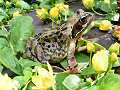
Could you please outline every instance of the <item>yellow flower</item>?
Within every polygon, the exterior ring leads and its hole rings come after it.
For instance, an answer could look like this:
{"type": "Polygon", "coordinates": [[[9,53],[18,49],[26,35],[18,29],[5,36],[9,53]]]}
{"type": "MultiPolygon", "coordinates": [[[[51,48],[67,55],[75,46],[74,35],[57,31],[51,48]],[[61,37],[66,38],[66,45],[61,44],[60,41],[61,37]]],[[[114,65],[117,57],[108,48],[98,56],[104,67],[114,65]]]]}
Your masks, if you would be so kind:
{"type": "Polygon", "coordinates": [[[87,49],[88,53],[93,52],[95,52],[95,47],[93,43],[89,42],[87,44],[87,49]]]}
{"type": "Polygon", "coordinates": [[[92,65],[96,72],[100,73],[103,72],[107,71],[108,67],[108,54],[106,50],[102,50],[98,51],[95,55],[94,53],[92,60],[92,65]]]}
{"type": "Polygon", "coordinates": [[[118,59],[117,54],[113,52],[112,54],[111,52],[110,59],[112,62],[116,62],[118,59]]]}
{"type": "Polygon", "coordinates": [[[7,74],[3,75],[0,73],[0,90],[18,90],[19,86],[20,86],[18,82],[14,80],[13,81],[10,77],[9,78],[7,74]]]}
{"type": "Polygon", "coordinates": [[[64,11],[67,10],[68,12],[69,8],[69,5],[64,5],[64,11]]]}
{"type": "Polygon", "coordinates": [[[93,8],[95,4],[94,0],[82,0],[82,2],[85,8],[90,9],[92,9],[93,8]]]}
{"type": "Polygon", "coordinates": [[[41,19],[46,19],[48,15],[48,13],[47,9],[43,8],[41,9],[37,9],[36,12],[37,16],[41,19]]]}
{"type": "Polygon", "coordinates": [[[53,7],[50,11],[50,16],[55,18],[59,16],[59,9],[57,7],[53,7]]]}
{"type": "Polygon", "coordinates": [[[64,11],[68,11],[69,9],[69,5],[65,5],[64,3],[58,3],[60,4],[56,4],[55,7],[58,8],[60,12],[64,11]]]}
{"type": "Polygon", "coordinates": [[[17,11],[13,13],[13,17],[20,16],[22,16],[19,11],[17,11]]]}
{"type": "Polygon", "coordinates": [[[99,29],[105,31],[111,30],[112,29],[112,25],[110,21],[106,20],[105,20],[101,21],[101,22],[99,26],[99,29]]]}
{"type": "Polygon", "coordinates": [[[64,9],[64,3],[58,3],[60,4],[56,4],[55,7],[59,9],[61,11],[65,10],[64,9]]]}
{"type": "Polygon", "coordinates": [[[117,54],[118,55],[119,54],[120,44],[116,42],[117,43],[112,44],[109,49],[110,52],[112,53],[113,52],[117,54]]]}
{"type": "Polygon", "coordinates": [[[53,76],[53,71],[50,65],[48,64],[48,70],[45,69],[40,67],[37,68],[38,75],[35,75],[32,77],[32,81],[36,85],[32,87],[32,90],[48,90],[49,88],[54,87],[54,84],[55,84],[55,77],[53,76]],[[48,71],[49,70],[49,71],[48,71]]]}

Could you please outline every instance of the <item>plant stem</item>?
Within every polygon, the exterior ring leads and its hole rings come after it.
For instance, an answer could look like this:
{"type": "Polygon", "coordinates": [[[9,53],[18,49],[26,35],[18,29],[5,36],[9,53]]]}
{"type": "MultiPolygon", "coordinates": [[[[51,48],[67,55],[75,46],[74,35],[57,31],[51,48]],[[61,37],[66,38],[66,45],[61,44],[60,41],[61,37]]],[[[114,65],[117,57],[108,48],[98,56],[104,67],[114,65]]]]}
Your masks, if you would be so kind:
{"type": "Polygon", "coordinates": [[[52,21],[52,30],[54,26],[53,18],[52,21]]]}
{"type": "MultiPolygon", "coordinates": [[[[90,31],[92,27],[93,28],[94,27],[94,23],[91,22],[91,23],[82,34],[84,35],[90,31]]],[[[93,20],[93,22],[94,22],[94,21],[93,20]]]]}
{"type": "Polygon", "coordinates": [[[90,52],[90,66],[92,66],[92,52],[90,52]]]}
{"type": "Polygon", "coordinates": [[[13,47],[10,41],[9,40],[9,44],[12,50],[14,55],[15,55],[15,52],[13,47]]]}
{"type": "Polygon", "coordinates": [[[93,7],[92,10],[95,14],[102,16],[106,15],[107,14],[102,14],[95,11],[93,7]]]}
{"type": "Polygon", "coordinates": [[[65,10],[65,21],[67,21],[67,12],[65,10]]]}
{"type": "Polygon", "coordinates": [[[107,72],[109,72],[112,68],[112,62],[110,60],[109,66],[107,72]]]}

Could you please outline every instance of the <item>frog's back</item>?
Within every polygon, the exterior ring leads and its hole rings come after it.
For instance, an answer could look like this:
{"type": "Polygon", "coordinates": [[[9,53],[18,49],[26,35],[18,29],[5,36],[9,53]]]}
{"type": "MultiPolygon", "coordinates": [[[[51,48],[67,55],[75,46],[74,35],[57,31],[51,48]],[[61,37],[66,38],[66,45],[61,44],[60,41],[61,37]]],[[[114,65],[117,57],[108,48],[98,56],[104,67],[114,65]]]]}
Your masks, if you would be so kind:
{"type": "Polygon", "coordinates": [[[26,51],[26,53],[30,54],[26,56],[32,57],[39,60],[41,62],[46,63],[46,61],[49,61],[51,63],[55,63],[59,62],[64,59],[67,55],[68,37],[69,39],[69,37],[63,34],[60,30],[55,30],[57,31],[49,31],[42,34],[36,38],[30,40],[27,46],[29,48],[26,51]]]}

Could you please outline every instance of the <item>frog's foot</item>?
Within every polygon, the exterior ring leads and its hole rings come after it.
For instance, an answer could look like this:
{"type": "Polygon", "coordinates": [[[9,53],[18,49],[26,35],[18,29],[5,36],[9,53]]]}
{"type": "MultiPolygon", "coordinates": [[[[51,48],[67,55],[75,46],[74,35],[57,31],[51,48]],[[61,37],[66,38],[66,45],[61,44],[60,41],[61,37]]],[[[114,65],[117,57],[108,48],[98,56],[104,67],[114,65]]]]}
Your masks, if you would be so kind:
{"type": "Polygon", "coordinates": [[[67,69],[68,72],[71,73],[80,73],[78,67],[77,66],[73,67],[70,67],[70,65],[67,69]]]}
{"type": "Polygon", "coordinates": [[[68,59],[69,67],[66,69],[70,72],[68,73],[79,73],[79,68],[77,66],[77,62],[75,58],[76,57],[72,57],[69,61],[68,59]]]}

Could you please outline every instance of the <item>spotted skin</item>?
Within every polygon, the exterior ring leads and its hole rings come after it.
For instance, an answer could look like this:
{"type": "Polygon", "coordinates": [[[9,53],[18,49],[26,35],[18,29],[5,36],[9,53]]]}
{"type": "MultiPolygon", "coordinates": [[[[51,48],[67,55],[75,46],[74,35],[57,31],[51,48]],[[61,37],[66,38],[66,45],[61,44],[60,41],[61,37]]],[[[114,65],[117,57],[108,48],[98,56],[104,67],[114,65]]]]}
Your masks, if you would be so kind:
{"type": "Polygon", "coordinates": [[[73,71],[73,67],[76,66],[77,63],[74,56],[76,44],[77,40],[81,37],[82,33],[85,29],[91,22],[93,18],[93,14],[89,13],[90,12],[85,12],[81,9],[79,9],[75,15],[69,19],[67,23],[62,25],[61,26],[58,30],[53,30],[45,32],[29,40],[27,44],[26,55],[28,57],[37,59],[42,63],[46,63],[48,60],[51,63],[57,63],[64,59],[66,57],[68,58],[68,62],[70,66],[72,69],[73,71]]]}

